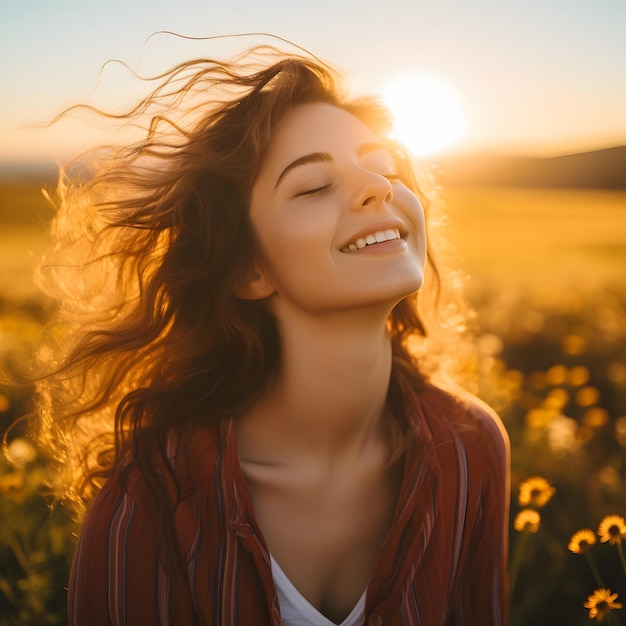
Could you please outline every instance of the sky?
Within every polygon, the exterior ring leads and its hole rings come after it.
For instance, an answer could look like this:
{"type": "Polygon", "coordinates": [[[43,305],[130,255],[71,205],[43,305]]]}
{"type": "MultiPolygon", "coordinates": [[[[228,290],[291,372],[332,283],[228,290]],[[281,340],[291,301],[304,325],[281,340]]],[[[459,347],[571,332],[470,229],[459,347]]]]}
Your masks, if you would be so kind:
{"type": "Polygon", "coordinates": [[[151,33],[167,30],[194,37],[263,32],[285,37],[345,71],[357,93],[381,93],[388,81],[408,71],[430,72],[453,88],[463,113],[463,131],[450,149],[546,156],[626,144],[626,1],[620,0],[385,0],[381,2],[343,0],[311,0],[304,2],[277,0],[160,0],[22,0],[18,2],[3,1],[0,10],[0,162],[60,159],[100,140],[98,131],[83,122],[72,125],[63,121],[50,130],[34,129],[31,125],[47,121],[68,105],[85,101],[114,106],[132,102],[140,94],[122,66],[107,65],[99,82],[99,70],[109,59],[121,59],[133,68],[149,72],[195,56],[229,56],[249,45],[269,40],[257,38],[196,42],[151,33]]]}

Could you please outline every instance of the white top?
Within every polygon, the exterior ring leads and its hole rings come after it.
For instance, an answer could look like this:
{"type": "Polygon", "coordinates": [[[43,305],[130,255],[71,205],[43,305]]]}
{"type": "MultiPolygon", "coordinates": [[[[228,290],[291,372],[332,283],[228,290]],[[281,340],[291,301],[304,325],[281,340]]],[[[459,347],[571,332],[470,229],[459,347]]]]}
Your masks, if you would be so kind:
{"type": "Polygon", "coordinates": [[[291,582],[270,554],[273,579],[277,592],[281,614],[281,622],[283,626],[360,626],[364,625],[366,595],[366,590],[362,595],[348,616],[338,625],[331,621],[316,609],[313,605],[308,602],[291,582]]]}

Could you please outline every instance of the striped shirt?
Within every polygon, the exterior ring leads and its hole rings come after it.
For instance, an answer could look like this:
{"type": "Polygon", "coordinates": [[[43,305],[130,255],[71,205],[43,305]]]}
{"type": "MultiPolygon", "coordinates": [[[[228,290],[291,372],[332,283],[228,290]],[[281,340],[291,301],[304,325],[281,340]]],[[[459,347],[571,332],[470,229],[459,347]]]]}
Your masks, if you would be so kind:
{"type": "MultiPolygon", "coordinates": [[[[173,517],[180,547],[186,564],[186,575],[175,587],[182,591],[170,594],[173,583],[159,560],[157,503],[138,471],[132,470],[122,485],[115,475],[102,488],[90,509],[77,546],[69,588],[70,626],[279,626],[280,610],[271,570],[270,555],[256,521],[248,488],[239,461],[232,420],[224,420],[218,428],[196,428],[188,441],[181,436],[168,455],[182,495],[173,517]]],[[[496,414],[477,400],[458,399],[436,388],[428,386],[413,395],[409,420],[418,435],[405,451],[403,476],[392,525],[378,559],[366,593],[365,624],[372,626],[501,626],[507,623],[507,543],[509,478],[508,439],[496,414]]]]}

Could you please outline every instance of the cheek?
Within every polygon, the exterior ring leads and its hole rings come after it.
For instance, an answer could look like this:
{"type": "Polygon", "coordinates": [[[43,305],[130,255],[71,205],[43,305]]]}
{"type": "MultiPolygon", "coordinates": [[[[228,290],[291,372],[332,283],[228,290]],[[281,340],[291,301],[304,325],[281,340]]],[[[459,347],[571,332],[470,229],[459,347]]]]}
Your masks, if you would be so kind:
{"type": "Polygon", "coordinates": [[[317,219],[285,219],[256,229],[262,257],[266,268],[278,289],[298,283],[306,283],[308,275],[319,275],[332,264],[332,233],[321,215],[317,215],[317,219]]]}
{"type": "Polygon", "coordinates": [[[408,216],[412,218],[412,221],[424,223],[424,209],[418,197],[409,189],[403,186],[401,186],[396,192],[394,189],[394,203],[408,216]]]}
{"type": "Polygon", "coordinates": [[[394,194],[394,203],[404,216],[409,220],[413,227],[415,238],[415,242],[425,256],[426,248],[426,236],[425,213],[422,204],[415,194],[408,189],[404,187],[394,194]]]}

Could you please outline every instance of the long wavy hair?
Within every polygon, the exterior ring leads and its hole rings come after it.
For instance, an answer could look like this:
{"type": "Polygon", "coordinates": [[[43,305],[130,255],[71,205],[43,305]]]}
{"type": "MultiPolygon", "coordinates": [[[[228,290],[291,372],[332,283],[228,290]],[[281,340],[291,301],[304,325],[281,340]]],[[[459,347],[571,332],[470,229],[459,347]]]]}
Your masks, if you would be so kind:
{"type": "MultiPolygon", "coordinates": [[[[229,62],[206,59],[185,62],[155,78],[158,86],[129,112],[115,115],[94,111],[125,124],[144,127],[143,138],[130,145],[101,147],[62,168],[57,193],[57,212],[52,224],[53,245],[40,266],[39,283],[57,305],[37,354],[36,412],[31,420],[32,436],[56,458],[59,470],[54,491],[63,500],[87,505],[113,471],[129,453],[162,506],[166,534],[171,507],[153,461],[155,450],[164,457],[168,433],[195,423],[210,424],[245,413],[267,390],[280,364],[281,347],[276,322],[263,302],[239,299],[235,294],[249,277],[258,248],[248,215],[250,191],[276,125],[293,106],[311,102],[328,102],[352,113],[383,138],[392,129],[389,113],[373,99],[349,98],[341,89],[341,75],[316,59],[265,48],[256,48],[229,62]]],[[[436,238],[431,228],[425,288],[400,302],[389,316],[388,327],[394,353],[390,399],[400,415],[407,384],[418,385],[443,368],[438,345],[449,345],[463,327],[464,313],[444,292],[458,293],[458,285],[441,279],[433,261],[436,238]]],[[[397,142],[391,148],[404,182],[421,198],[432,226],[432,182],[397,142]]]]}

